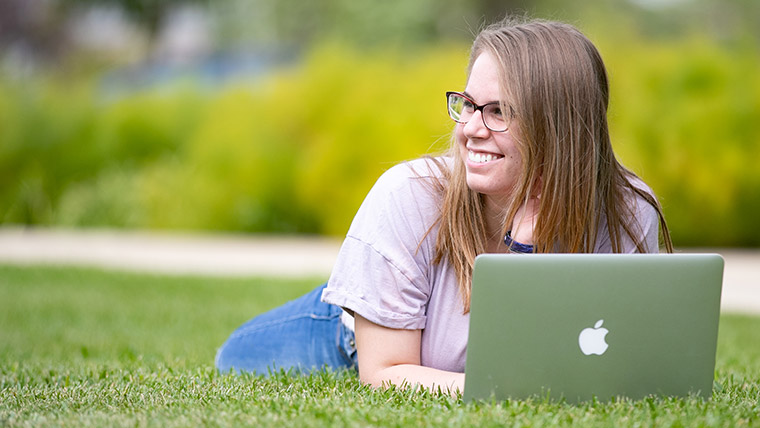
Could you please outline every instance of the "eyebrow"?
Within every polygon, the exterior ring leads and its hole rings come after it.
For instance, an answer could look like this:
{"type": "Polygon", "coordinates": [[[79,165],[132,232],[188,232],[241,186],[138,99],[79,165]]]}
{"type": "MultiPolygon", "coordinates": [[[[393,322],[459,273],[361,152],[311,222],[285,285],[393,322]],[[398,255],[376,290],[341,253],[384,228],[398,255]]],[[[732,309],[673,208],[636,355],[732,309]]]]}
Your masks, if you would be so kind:
{"type": "MultiPolygon", "coordinates": [[[[465,90],[461,92],[463,94],[474,101],[474,97],[469,93],[465,90]]],[[[481,105],[485,106],[486,105],[499,103],[499,100],[493,100],[495,101],[490,101],[481,105]]]]}

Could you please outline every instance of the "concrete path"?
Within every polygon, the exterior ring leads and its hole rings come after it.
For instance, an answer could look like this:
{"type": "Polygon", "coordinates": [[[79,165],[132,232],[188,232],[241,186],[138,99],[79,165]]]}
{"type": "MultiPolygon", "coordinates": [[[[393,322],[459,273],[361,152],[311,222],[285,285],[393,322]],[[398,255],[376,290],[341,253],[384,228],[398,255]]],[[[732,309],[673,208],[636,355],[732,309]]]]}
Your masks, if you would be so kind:
{"type": "MultiPolygon", "coordinates": [[[[252,275],[298,277],[311,276],[326,280],[335,261],[341,241],[337,239],[317,237],[283,237],[227,235],[181,235],[164,233],[128,232],[109,230],[75,230],[0,228],[0,263],[27,264],[52,264],[75,265],[174,274],[193,274],[235,276],[252,275]]],[[[760,314],[760,250],[710,250],[679,250],[679,252],[716,252],[722,254],[726,262],[721,307],[722,311],[760,314]]]]}

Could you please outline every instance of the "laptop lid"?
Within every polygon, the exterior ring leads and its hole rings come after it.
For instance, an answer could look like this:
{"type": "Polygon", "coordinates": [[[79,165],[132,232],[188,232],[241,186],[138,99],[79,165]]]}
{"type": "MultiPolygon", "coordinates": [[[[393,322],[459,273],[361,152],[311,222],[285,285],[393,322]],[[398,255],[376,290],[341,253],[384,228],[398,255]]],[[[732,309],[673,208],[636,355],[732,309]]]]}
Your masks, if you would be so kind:
{"type": "Polygon", "coordinates": [[[711,398],[715,362],[723,269],[723,258],[716,254],[542,254],[537,255],[483,254],[476,259],[473,275],[464,400],[546,397],[574,402],[623,396],[636,399],[652,394],[679,396],[694,395],[711,398]]]}

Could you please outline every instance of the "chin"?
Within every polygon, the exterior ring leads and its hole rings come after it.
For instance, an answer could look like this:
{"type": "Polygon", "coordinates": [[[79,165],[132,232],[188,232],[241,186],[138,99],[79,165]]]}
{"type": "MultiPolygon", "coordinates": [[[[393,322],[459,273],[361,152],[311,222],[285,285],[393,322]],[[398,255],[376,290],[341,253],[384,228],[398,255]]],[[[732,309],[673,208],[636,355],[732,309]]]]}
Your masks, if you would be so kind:
{"type": "Polygon", "coordinates": [[[467,181],[468,186],[471,190],[481,194],[499,199],[509,197],[513,190],[513,187],[509,186],[505,183],[495,183],[494,179],[483,176],[473,177],[468,176],[467,181]]]}
{"type": "Polygon", "coordinates": [[[483,183],[481,179],[473,180],[468,179],[467,184],[470,189],[475,192],[488,195],[493,193],[493,189],[488,185],[483,183]]]}

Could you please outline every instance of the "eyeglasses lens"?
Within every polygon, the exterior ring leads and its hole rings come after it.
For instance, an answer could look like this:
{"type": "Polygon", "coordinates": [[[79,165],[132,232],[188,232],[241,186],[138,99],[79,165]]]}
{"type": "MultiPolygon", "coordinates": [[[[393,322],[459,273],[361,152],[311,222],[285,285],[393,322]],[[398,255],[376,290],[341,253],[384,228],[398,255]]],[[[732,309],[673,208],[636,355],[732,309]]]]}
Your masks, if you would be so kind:
{"type": "Polygon", "coordinates": [[[463,117],[464,107],[466,100],[465,98],[457,94],[450,94],[448,98],[448,112],[450,116],[454,121],[461,122],[466,122],[470,117],[463,117]]]}
{"type": "Polygon", "coordinates": [[[498,104],[490,104],[483,109],[483,117],[485,125],[490,129],[497,132],[505,131],[508,127],[508,123],[505,117],[502,113],[501,108],[498,104]]]}

